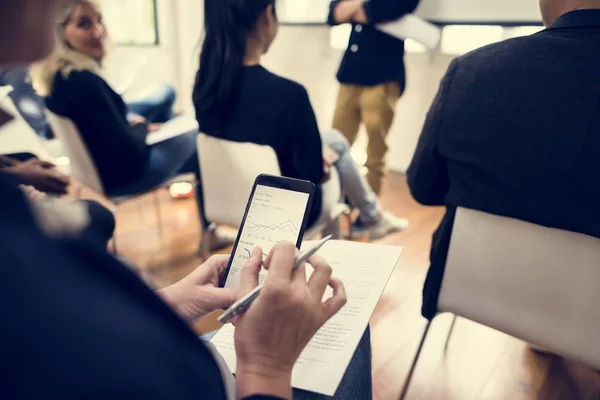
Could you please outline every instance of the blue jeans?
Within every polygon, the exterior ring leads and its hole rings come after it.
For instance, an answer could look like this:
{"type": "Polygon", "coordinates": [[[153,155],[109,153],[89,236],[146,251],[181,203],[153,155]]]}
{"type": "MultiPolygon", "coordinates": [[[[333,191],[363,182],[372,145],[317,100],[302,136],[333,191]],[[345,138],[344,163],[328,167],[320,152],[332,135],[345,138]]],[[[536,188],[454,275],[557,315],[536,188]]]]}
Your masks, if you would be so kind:
{"type": "Polygon", "coordinates": [[[341,400],[368,400],[372,399],[372,373],[371,352],[370,327],[368,327],[362,337],[337,391],[333,398],[324,395],[297,389],[293,389],[293,400],[324,400],[328,399],[341,400]]]}
{"type": "Polygon", "coordinates": [[[374,191],[372,190],[364,176],[360,173],[360,168],[353,159],[351,153],[351,148],[347,139],[337,130],[322,132],[321,135],[323,144],[327,146],[337,153],[339,158],[334,164],[339,176],[342,190],[352,206],[360,210],[359,219],[366,224],[378,222],[381,218],[382,214],[378,198],[374,191]]]}
{"type": "Polygon", "coordinates": [[[168,121],[174,117],[173,108],[176,98],[176,93],[173,87],[169,85],[161,85],[154,90],[150,95],[140,100],[127,103],[129,114],[139,115],[145,118],[151,123],[163,123],[168,121]]]}
{"type": "Polygon", "coordinates": [[[199,213],[203,227],[208,228],[210,224],[204,217],[203,194],[200,185],[201,180],[200,167],[197,152],[196,141],[197,133],[189,133],[183,135],[177,136],[163,142],[158,143],[150,147],[148,159],[145,170],[141,177],[131,184],[115,188],[106,188],[108,195],[112,197],[126,196],[132,194],[150,191],[180,174],[193,173],[199,185],[196,192],[199,213]]]}

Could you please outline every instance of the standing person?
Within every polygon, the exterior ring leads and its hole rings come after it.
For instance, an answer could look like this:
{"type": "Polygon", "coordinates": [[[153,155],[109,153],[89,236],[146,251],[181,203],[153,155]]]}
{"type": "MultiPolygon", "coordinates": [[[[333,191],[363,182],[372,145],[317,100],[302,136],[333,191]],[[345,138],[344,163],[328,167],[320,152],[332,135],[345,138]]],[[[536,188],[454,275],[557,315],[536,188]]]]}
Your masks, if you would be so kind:
{"type": "MultiPolygon", "coordinates": [[[[346,300],[343,284],[331,276],[332,269],[318,255],[310,261],[315,270],[307,282],[304,267],[291,271],[298,250],[290,243],[279,243],[265,263],[270,272],[260,295],[245,314],[237,317],[235,334],[237,359],[236,380],[233,384],[231,372],[220,369],[219,358],[198,338],[189,325],[210,312],[227,307],[258,284],[263,262],[262,251],[256,248],[244,270],[239,291],[218,287],[219,278],[226,270],[229,256],[213,257],[180,282],[154,293],[125,267],[102,250],[83,241],[50,239],[38,229],[22,192],[0,179],[0,225],[0,253],[3,257],[0,272],[0,314],[5,322],[0,333],[0,368],[3,374],[2,398],[42,399],[109,398],[144,399],[257,399],[292,399],[291,379],[293,366],[310,339],[326,321],[340,310],[346,300]],[[333,287],[333,296],[323,303],[323,296],[328,286],[333,287]]],[[[41,59],[52,50],[52,18],[59,0],[3,0],[0,4],[0,65],[24,64],[41,59]]],[[[357,377],[351,376],[341,388],[343,399],[366,399],[356,395],[357,377]]],[[[356,354],[370,357],[368,330],[356,354]]],[[[370,377],[370,368],[359,363],[358,372],[370,377]]],[[[0,110],[0,126],[10,120],[10,116],[0,110]]],[[[316,398],[300,394],[294,398],[316,398]]]]}
{"type": "Polygon", "coordinates": [[[409,187],[414,198],[425,206],[445,206],[447,211],[433,238],[429,270],[423,293],[423,314],[427,319],[435,317],[457,207],[464,207],[549,227],[600,237],[600,102],[600,0],[540,0],[541,10],[547,29],[531,36],[521,37],[486,46],[455,59],[450,66],[429,112],[413,159],[407,174],[409,187]]]}
{"type": "Polygon", "coordinates": [[[385,158],[388,148],[386,139],[394,118],[396,104],[406,87],[404,59],[404,41],[377,30],[374,25],[385,22],[396,20],[416,9],[419,0],[336,0],[331,3],[328,21],[330,25],[351,23],[353,30],[337,76],[340,86],[334,117],[333,127],[342,132],[352,145],[357,137],[360,125],[364,124],[368,136],[367,159],[366,166],[368,170],[367,179],[374,192],[380,195],[385,169],[385,158]]]}
{"type": "Polygon", "coordinates": [[[320,215],[328,215],[329,207],[338,203],[340,198],[331,199],[326,183],[333,167],[338,172],[342,190],[351,202],[360,212],[361,228],[354,231],[358,235],[367,235],[372,239],[378,239],[386,235],[404,230],[410,225],[408,221],[383,210],[375,193],[371,190],[351,156],[348,141],[336,130],[320,132],[306,88],[297,83],[274,74],[261,66],[261,60],[277,36],[279,25],[273,0],[239,0],[235,1],[205,0],[206,35],[200,59],[200,65],[194,89],[194,102],[201,131],[209,135],[230,141],[247,142],[270,146],[276,153],[282,175],[293,178],[308,180],[316,185],[315,198],[309,217],[309,225],[317,222],[320,215]],[[324,152],[324,145],[332,155],[324,152]]]}

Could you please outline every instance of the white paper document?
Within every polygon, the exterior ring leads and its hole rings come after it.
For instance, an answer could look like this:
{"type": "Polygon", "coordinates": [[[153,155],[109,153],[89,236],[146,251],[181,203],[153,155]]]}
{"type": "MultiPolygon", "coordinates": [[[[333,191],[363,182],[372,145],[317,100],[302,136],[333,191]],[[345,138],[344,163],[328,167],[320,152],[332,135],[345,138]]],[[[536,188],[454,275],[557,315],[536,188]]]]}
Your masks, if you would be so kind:
{"type": "Polygon", "coordinates": [[[441,40],[441,29],[437,26],[428,22],[421,18],[412,14],[408,14],[398,20],[382,24],[376,25],[377,29],[400,39],[412,39],[423,45],[429,50],[434,50],[439,44],[441,40]]]}
{"type": "Polygon", "coordinates": [[[153,145],[165,141],[174,137],[189,133],[197,133],[199,129],[198,123],[195,117],[191,115],[186,115],[184,114],[173,119],[163,124],[160,130],[147,134],[146,141],[147,145],[153,145]]]}
{"type": "MultiPolygon", "coordinates": [[[[402,247],[380,245],[343,241],[330,241],[318,252],[332,267],[334,276],[341,280],[345,285],[348,301],[341,311],[322,327],[302,353],[294,368],[292,379],[293,387],[332,396],[335,394],[374,310],[400,257],[402,251],[402,247]]],[[[233,372],[236,368],[236,360],[233,336],[235,328],[230,324],[223,327],[211,340],[233,372]]],[[[305,242],[302,248],[309,248],[317,242],[305,242]]],[[[330,290],[326,297],[332,296],[330,290]]]]}

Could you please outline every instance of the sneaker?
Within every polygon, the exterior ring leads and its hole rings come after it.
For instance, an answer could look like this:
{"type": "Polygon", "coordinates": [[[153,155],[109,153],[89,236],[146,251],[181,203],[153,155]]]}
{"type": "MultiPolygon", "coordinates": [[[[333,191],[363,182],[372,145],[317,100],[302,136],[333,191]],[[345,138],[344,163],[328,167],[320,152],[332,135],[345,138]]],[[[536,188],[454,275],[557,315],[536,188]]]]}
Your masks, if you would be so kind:
{"type": "Polygon", "coordinates": [[[399,218],[388,212],[384,212],[381,219],[376,223],[369,225],[362,223],[353,225],[353,238],[359,238],[368,235],[371,240],[376,240],[384,237],[390,234],[401,232],[407,229],[410,224],[408,220],[404,218],[399,218]]]}

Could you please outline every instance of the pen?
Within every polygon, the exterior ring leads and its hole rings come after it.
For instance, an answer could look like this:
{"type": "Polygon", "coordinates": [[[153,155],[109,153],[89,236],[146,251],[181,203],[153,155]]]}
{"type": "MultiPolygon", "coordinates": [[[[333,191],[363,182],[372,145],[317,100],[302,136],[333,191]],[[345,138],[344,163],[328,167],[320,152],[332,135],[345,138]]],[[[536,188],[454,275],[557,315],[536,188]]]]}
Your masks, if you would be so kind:
{"type": "MultiPolygon", "coordinates": [[[[237,301],[222,314],[218,319],[219,322],[226,324],[230,322],[237,315],[246,311],[256,299],[259,295],[264,284],[260,284],[246,295],[237,301]]],[[[299,254],[294,263],[292,271],[294,270],[306,261],[320,250],[326,242],[330,240],[333,236],[329,235],[321,240],[312,248],[299,254]]]]}

